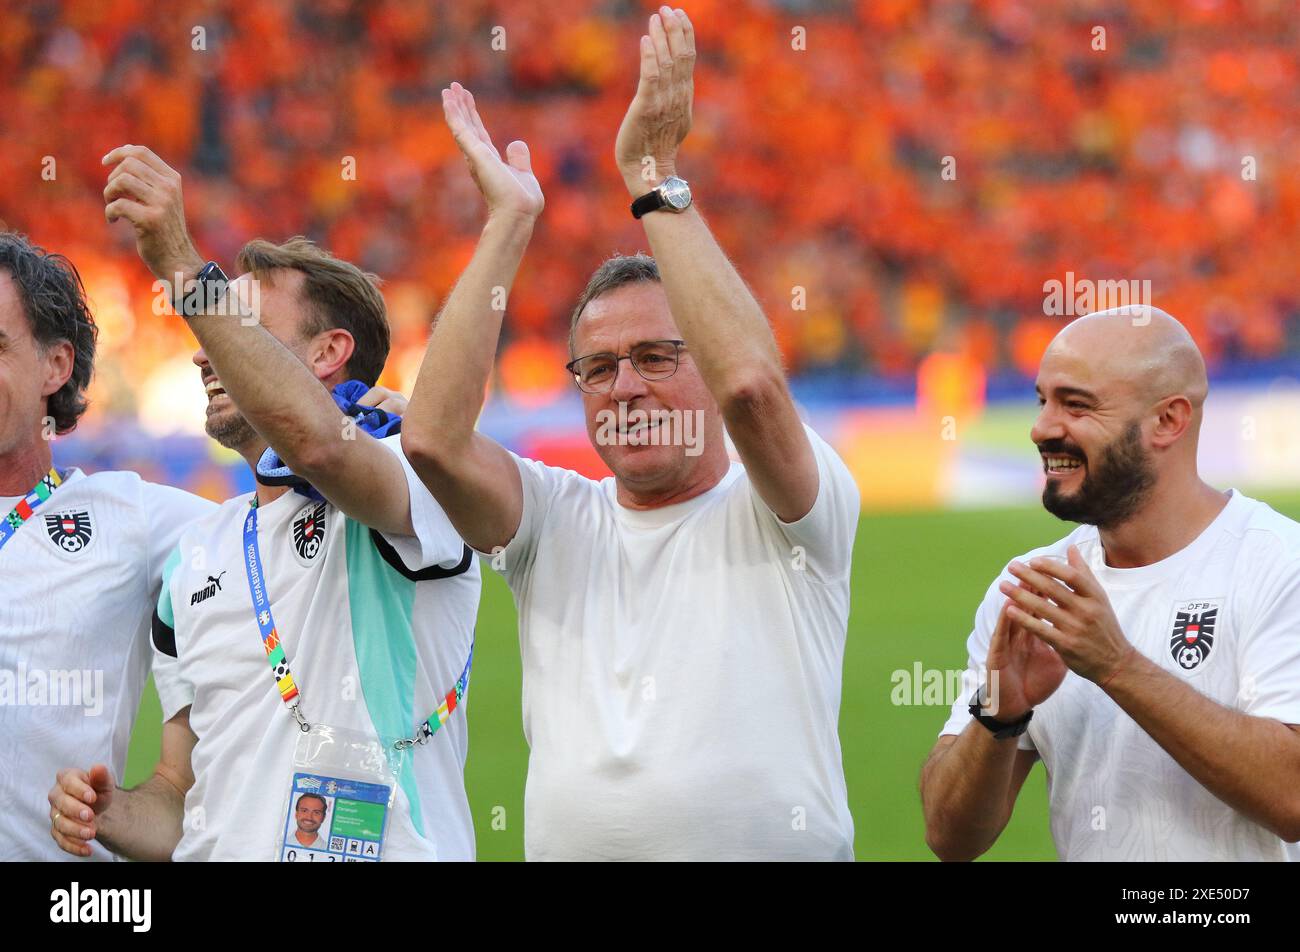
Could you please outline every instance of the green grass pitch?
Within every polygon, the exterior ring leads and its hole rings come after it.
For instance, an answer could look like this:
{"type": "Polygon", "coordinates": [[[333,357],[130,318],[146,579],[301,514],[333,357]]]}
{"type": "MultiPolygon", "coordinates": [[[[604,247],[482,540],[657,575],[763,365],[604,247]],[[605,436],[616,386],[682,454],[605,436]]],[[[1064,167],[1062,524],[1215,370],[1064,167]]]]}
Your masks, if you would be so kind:
{"type": "MultiPolygon", "coordinates": [[[[973,511],[865,514],[859,526],[854,560],[852,606],[844,670],[840,733],[859,860],[933,860],[925,844],[917,784],[919,769],[945,719],[946,707],[893,705],[891,674],[920,662],[925,668],[961,668],[965,662],[965,643],[976,607],[996,572],[1013,556],[1064,536],[1070,528],[1038,508],[973,511]]],[[[514,606],[505,584],[486,569],[469,711],[471,738],[466,780],[475,823],[480,860],[515,860],[523,858],[523,797],[527,758],[520,713],[520,667],[514,606]]],[[[1045,780],[1041,765],[1031,774],[1008,827],[987,859],[1056,859],[1048,829],[1045,780]]],[[[146,690],[130,749],[125,785],[136,784],[150,772],[159,751],[160,711],[151,682],[146,690]]],[[[1260,495],[1290,518],[1300,518],[1300,495],[1260,495]]]]}

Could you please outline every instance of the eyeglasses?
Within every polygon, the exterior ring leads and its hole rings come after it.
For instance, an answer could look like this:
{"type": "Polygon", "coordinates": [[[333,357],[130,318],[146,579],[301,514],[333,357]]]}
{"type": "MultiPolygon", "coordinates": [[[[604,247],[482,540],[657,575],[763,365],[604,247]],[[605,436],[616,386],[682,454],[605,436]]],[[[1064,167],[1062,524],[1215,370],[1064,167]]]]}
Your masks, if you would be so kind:
{"type": "Polygon", "coordinates": [[[617,377],[619,361],[627,359],[639,375],[648,380],[662,380],[670,377],[677,371],[680,361],[680,354],[685,345],[683,340],[657,340],[642,342],[631,347],[628,354],[620,357],[612,353],[597,353],[577,358],[564,366],[572,374],[579,389],[588,393],[603,393],[611,390],[617,377]]]}

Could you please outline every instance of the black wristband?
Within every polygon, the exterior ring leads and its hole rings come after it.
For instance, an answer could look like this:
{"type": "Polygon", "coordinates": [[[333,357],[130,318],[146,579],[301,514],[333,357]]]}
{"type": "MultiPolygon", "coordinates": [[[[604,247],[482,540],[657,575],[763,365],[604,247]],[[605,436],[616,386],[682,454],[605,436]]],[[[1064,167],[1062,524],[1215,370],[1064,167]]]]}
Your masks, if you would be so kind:
{"type": "Polygon", "coordinates": [[[977,721],[993,733],[994,737],[999,740],[1017,737],[1025,732],[1035,712],[1031,709],[1015,722],[1006,722],[1000,721],[982,712],[981,696],[983,688],[979,687],[971,698],[969,709],[971,716],[977,721]]]}
{"type": "Polygon", "coordinates": [[[226,275],[215,261],[209,261],[200,271],[194,281],[194,285],[182,294],[177,312],[186,318],[204,314],[224,297],[229,282],[226,275]]]}
{"type": "Polygon", "coordinates": [[[667,204],[660,191],[656,188],[634,200],[630,206],[633,217],[639,220],[643,216],[666,206],[667,204]]]}

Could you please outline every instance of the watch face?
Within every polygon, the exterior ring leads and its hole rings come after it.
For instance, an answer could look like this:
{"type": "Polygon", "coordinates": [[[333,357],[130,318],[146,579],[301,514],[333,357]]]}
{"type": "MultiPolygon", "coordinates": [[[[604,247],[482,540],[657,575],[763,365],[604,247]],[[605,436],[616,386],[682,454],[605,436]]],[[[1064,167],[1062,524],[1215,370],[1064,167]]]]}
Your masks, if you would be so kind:
{"type": "Polygon", "coordinates": [[[663,184],[663,197],[672,208],[679,210],[686,208],[690,204],[691,196],[688,184],[680,178],[670,177],[663,184]]]}

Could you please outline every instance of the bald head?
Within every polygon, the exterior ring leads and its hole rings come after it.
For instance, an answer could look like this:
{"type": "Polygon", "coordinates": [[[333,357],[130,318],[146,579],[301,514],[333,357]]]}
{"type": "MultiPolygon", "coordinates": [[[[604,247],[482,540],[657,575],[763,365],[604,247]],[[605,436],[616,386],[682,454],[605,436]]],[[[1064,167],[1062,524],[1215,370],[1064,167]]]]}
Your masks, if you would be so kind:
{"type": "Polygon", "coordinates": [[[1150,306],[1131,305],[1092,313],[1067,324],[1051,342],[1043,358],[1043,370],[1048,369],[1049,364],[1067,366],[1090,381],[1090,390],[1129,394],[1136,406],[1144,408],[1171,397],[1182,396],[1187,398],[1198,418],[1208,391],[1208,383],[1204,360],[1186,328],[1167,312],[1150,306]]]}
{"type": "Polygon", "coordinates": [[[1130,306],[1097,312],[1073,321],[1060,331],[1043,354],[1036,386],[1042,408],[1030,433],[1042,456],[1046,480],[1043,496],[1044,507],[1062,519],[1105,527],[1119,525],[1139,513],[1161,485],[1186,485],[1195,477],[1198,436],[1208,386],[1203,359],[1186,329],[1165,311],[1145,306],[1130,306]]]}

